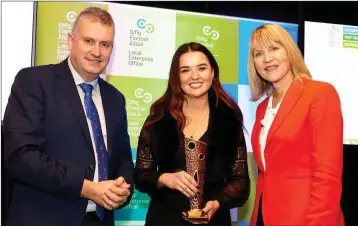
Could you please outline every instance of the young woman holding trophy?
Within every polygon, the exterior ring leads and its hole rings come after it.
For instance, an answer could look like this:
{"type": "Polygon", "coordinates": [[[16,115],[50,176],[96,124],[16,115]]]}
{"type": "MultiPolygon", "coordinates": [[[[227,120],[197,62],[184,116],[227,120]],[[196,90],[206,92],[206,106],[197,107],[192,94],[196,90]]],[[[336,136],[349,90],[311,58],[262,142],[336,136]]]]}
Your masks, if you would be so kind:
{"type": "Polygon", "coordinates": [[[214,57],[206,47],[198,43],[186,43],[179,47],[173,56],[167,90],[164,95],[151,106],[150,114],[143,126],[139,139],[135,172],[135,187],[140,191],[149,195],[151,199],[146,219],[146,226],[180,226],[196,224],[202,224],[214,226],[231,226],[230,209],[241,206],[248,200],[250,180],[248,174],[247,157],[243,126],[243,117],[238,105],[224,92],[219,79],[219,67],[214,57]]]}

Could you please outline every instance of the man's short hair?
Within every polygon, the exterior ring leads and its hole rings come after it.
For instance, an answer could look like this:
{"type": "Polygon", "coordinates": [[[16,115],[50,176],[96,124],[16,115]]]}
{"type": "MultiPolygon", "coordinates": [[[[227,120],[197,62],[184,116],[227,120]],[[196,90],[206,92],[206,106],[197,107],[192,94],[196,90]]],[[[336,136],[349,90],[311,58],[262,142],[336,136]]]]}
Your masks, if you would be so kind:
{"type": "Polygon", "coordinates": [[[72,32],[75,32],[78,27],[79,23],[82,18],[88,18],[92,20],[94,22],[98,22],[104,25],[110,26],[114,26],[114,22],[112,17],[110,13],[109,13],[105,10],[99,7],[88,7],[79,14],[75,21],[73,25],[72,32]]]}

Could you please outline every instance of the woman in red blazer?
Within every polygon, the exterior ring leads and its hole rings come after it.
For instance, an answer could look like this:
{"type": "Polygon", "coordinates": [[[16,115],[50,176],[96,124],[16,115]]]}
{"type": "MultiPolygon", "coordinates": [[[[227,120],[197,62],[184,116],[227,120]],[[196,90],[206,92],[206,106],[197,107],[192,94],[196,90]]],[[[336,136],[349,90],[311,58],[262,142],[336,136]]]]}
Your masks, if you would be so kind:
{"type": "Polygon", "coordinates": [[[266,24],[253,31],[250,42],[250,51],[248,59],[249,78],[253,101],[257,101],[266,94],[267,96],[258,106],[251,139],[254,154],[258,167],[258,176],[254,209],[251,220],[251,225],[345,225],[340,205],[342,186],[341,182],[343,159],[343,121],[339,97],[334,87],[327,83],[312,80],[310,73],[305,64],[298,48],[287,31],[278,25],[272,24],[266,24]]]}

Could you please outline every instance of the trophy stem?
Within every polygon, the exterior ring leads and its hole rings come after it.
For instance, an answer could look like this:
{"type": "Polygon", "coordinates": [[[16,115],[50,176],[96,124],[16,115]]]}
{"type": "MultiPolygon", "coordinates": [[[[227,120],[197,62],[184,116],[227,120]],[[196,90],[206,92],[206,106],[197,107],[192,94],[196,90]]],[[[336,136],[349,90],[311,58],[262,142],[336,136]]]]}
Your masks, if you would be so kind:
{"type": "Polygon", "coordinates": [[[199,141],[194,140],[190,138],[185,138],[185,149],[186,161],[187,173],[193,176],[198,185],[198,191],[197,195],[190,199],[190,209],[187,213],[189,219],[208,220],[207,214],[202,214],[202,210],[203,192],[204,183],[205,167],[206,147],[206,143],[199,141]]]}

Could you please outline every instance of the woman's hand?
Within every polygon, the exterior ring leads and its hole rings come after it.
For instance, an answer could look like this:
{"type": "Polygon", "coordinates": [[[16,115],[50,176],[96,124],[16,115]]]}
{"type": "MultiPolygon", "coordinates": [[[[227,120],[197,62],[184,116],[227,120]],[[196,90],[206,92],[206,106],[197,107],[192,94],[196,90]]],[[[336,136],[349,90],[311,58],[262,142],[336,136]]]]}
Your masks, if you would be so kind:
{"type": "Polygon", "coordinates": [[[189,219],[187,215],[187,213],[183,212],[183,218],[187,221],[193,224],[208,224],[210,220],[218,209],[219,209],[220,205],[218,201],[214,200],[215,201],[208,201],[205,206],[202,210],[202,215],[207,215],[208,217],[208,219],[207,220],[193,219],[189,219]]]}
{"type": "Polygon", "coordinates": [[[220,205],[218,201],[214,200],[215,201],[208,201],[205,206],[202,210],[203,213],[208,215],[209,219],[210,222],[210,220],[217,210],[219,209],[220,205]]]}
{"type": "Polygon", "coordinates": [[[193,176],[189,175],[187,172],[183,171],[178,171],[180,172],[172,173],[165,173],[160,176],[158,180],[158,186],[159,188],[165,186],[170,187],[168,188],[174,189],[179,191],[189,198],[195,196],[198,191],[197,186],[198,186],[193,176]]]}

